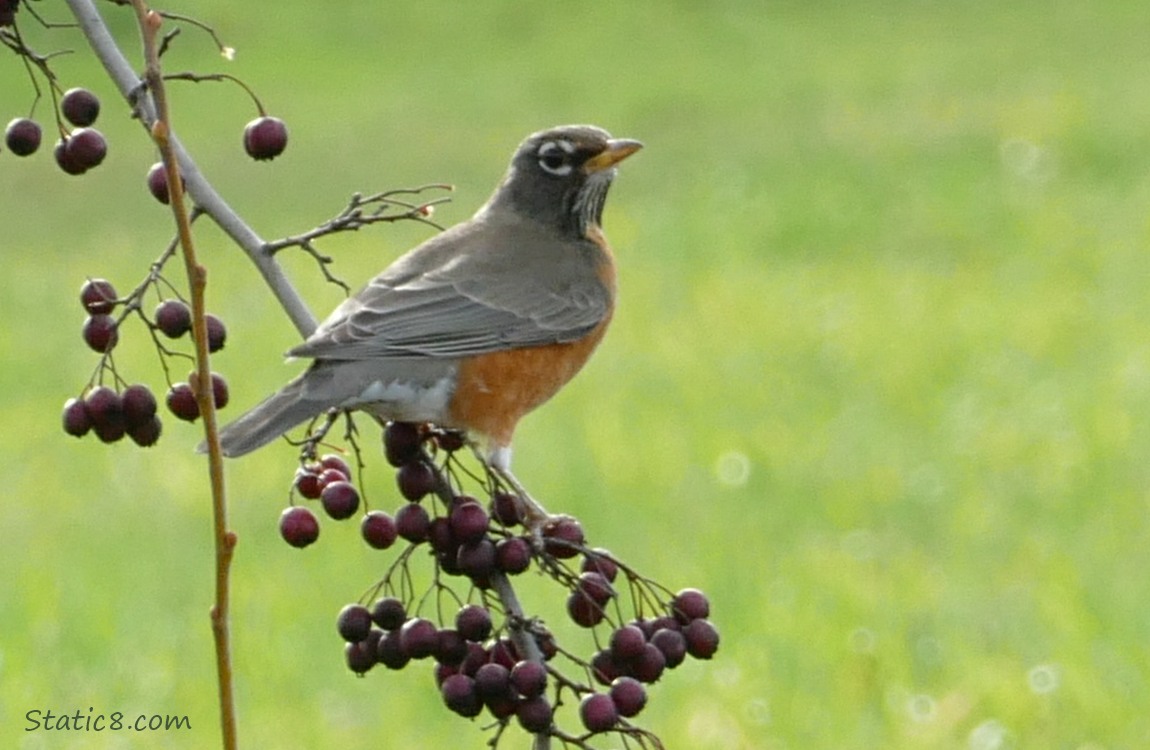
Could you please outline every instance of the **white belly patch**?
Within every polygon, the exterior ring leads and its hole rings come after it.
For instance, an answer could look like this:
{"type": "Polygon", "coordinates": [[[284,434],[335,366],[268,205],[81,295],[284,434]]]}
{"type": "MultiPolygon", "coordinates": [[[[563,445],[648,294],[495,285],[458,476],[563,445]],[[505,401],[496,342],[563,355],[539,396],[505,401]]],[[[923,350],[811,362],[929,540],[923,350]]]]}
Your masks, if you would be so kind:
{"type": "Polygon", "coordinates": [[[442,423],[446,417],[446,410],[454,388],[454,377],[445,377],[428,386],[396,380],[385,383],[380,380],[374,381],[357,396],[341,405],[345,408],[363,408],[385,418],[400,421],[442,423]]]}

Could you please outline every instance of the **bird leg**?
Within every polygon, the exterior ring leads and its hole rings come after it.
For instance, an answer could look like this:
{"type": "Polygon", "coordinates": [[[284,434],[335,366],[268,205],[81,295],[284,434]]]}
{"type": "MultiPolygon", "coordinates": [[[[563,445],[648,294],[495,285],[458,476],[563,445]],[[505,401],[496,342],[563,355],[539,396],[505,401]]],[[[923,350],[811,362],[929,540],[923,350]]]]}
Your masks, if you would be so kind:
{"type": "Polygon", "coordinates": [[[518,497],[523,517],[524,527],[530,532],[533,542],[541,549],[544,529],[550,524],[560,519],[569,517],[562,514],[551,514],[537,501],[530,495],[522,484],[510,470],[511,446],[495,446],[481,459],[487,468],[499,479],[508,485],[518,497]]]}

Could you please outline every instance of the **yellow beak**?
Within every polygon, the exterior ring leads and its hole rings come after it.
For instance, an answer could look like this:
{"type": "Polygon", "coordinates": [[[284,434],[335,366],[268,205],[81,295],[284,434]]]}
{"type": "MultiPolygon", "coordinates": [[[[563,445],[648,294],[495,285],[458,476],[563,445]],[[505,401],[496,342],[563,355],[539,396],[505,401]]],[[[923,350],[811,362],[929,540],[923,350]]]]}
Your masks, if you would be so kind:
{"type": "Polygon", "coordinates": [[[584,170],[588,173],[594,173],[611,167],[642,148],[643,144],[639,141],[628,139],[611,139],[604,150],[584,163],[584,170]]]}

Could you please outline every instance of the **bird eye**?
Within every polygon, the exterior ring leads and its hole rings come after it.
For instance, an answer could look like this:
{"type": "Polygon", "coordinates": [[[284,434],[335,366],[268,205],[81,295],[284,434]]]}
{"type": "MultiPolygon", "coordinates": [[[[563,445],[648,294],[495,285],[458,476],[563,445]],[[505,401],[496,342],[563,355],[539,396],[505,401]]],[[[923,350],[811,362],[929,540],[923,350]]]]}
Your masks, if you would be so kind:
{"type": "Polygon", "coordinates": [[[560,140],[558,141],[548,141],[541,145],[537,153],[540,166],[545,171],[558,176],[565,176],[571,173],[573,167],[569,160],[569,156],[574,150],[574,146],[568,141],[560,140]]]}

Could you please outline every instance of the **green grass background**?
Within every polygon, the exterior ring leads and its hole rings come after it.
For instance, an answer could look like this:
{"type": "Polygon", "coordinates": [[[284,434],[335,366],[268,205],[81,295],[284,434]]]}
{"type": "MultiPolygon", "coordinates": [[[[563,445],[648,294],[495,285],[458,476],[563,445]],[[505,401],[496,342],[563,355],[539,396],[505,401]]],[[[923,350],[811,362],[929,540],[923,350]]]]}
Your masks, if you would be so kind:
{"type": "MultiPolygon", "coordinates": [[[[237,4],[215,1],[171,7],[211,23],[239,55],[227,65],[192,28],[177,38],[168,69],[238,74],[292,130],[289,151],[270,164],[248,162],[238,143],[252,109],[238,88],[215,83],[174,87],[174,124],[208,176],[264,237],[310,228],[339,209],[350,193],[445,180],[458,187],[439,219],[460,221],[484,199],[522,135],[553,124],[587,120],[648,145],[621,170],[605,218],[620,261],[621,307],[601,351],[574,384],[519,429],[516,472],[550,507],[580,516],[591,538],[669,586],[708,590],[724,641],[713,663],[689,663],[654,687],[643,720],[674,748],[1040,748],[1112,750],[1150,746],[1150,322],[1150,34],[1143,2],[765,2],[237,4]]],[[[204,465],[192,452],[197,430],[168,421],[160,445],[148,451],[64,437],[58,426],[60,404],[83,387],[96,358],[81,345],[76,290],[89,274],[131,287],[170,236],[169,217],[142,189],[153,152],[73,33],[22,27],[37,50],[77,49],[53,62],[65,86],[85,84],[104,97],[107,164],[79,180],[57,172],[47,152],[23,162],[0,152],[0,408],[5,497],[0,524],[0,745],[19,748],[205,748],[218,743],[209,619],[213,563],[204,465]],[[142,734],[24,732],[26,710],[87,711],[188,714],[192,731],[142,734]]],[[[293,461],[282,445],[231,465],[232,525],[240,539],[234,570],[234,634],[241,744],[250,748],[484,747],[480,729],[442,710],[424,668],[354,679],[343,667],[334,614],[378,577],[393,555],[365,550],[352,526],[327,523],[319,544],[303,552],[287,548],[274,531],[293,461]]],[[[209,305],[230,323],[231,341],[215,364],[231,381],[234,415],[297,371],[279,356],[296,338],[247,263],[214,228],[198,233],[210,276],[209,305]]],[[[357,285],[429,232],[408,224],[325,241],[340,275],[357,285]]],[[[128,331],[117,362],[127,378],[162,385],[160,372],[139,329],[128,331]]],[[[21,67],[10,54],[0,64],[0,119],[25,114],[32,98],[21,67]]],[[[288,259],[289,270],[319,314],[340,300],[307,260],[288,259]]],[[[526,581],[528,608],[561,621],[560,593],[526,581]]],[[[126,10],[101,4],[129,49],[136,37],[126,10]]],[[[369,481],[383,506],[398,504],[379,460],[369,481]]],[[[36,6],[52,20],[66,15],[55,1],[36,6]]],[[[527,747],[517,732],[499,746],[527,747]]]]}

